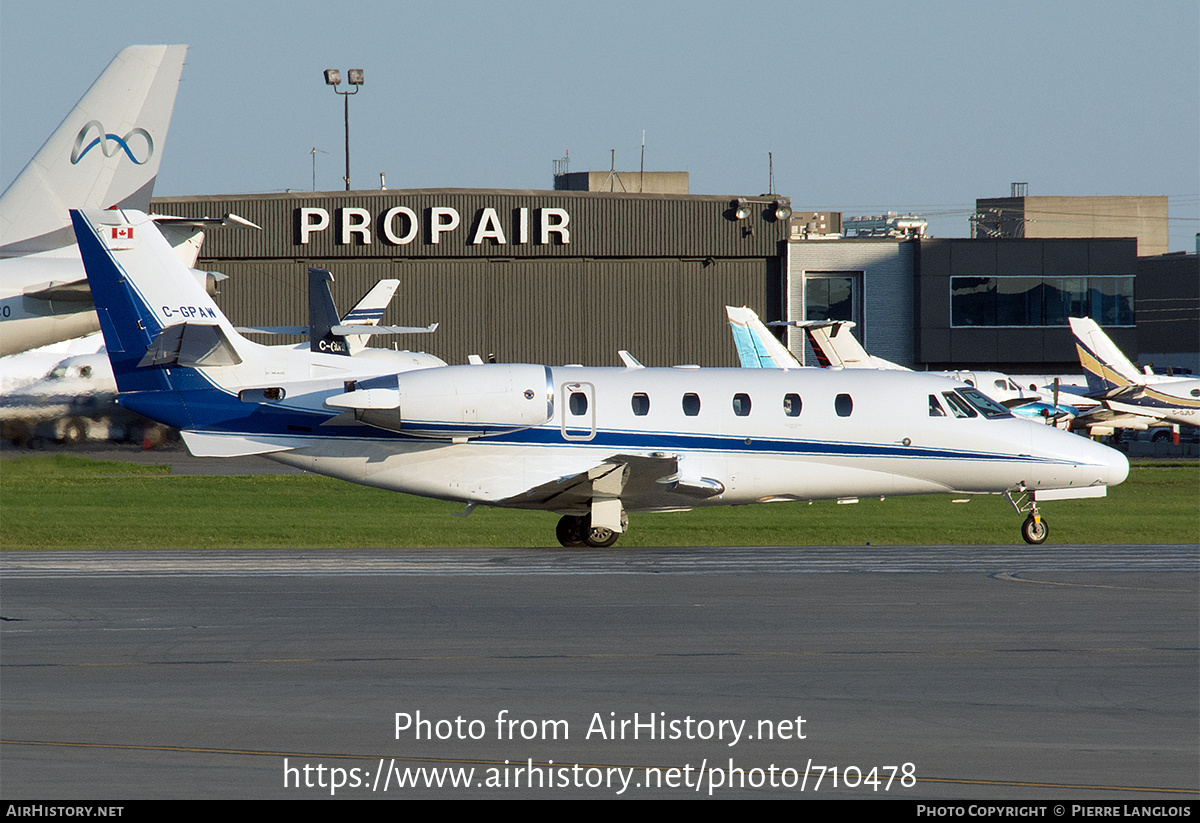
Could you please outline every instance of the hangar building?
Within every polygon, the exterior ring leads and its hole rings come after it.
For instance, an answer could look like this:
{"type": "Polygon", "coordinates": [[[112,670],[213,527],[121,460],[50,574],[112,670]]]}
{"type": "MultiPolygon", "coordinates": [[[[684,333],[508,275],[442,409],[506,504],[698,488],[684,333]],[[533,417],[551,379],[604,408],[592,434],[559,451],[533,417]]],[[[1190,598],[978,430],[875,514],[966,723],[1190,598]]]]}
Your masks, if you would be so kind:
{"type": "Polygon", "coordinates": [[[621,365],[617,350],[626,349],[646,365],[735,366],[737,361],[723,306],[748,305],[767,318],[781,315],[779,284],[787,229],[787,198],[771,195],[746,198],[650,193],[526,190],[428,189],[155,198],[156,211],[190,218],[235,213],[263,229],[210,231],[198,265],[228,275],[216,300],[235,324],[248,326],[307,324],[307,267],[329,268],[335,277],[334,298],[344,312],[380,278],[397,278],[401,285],[382,323],[397,325],[442,324],[433,335],[404,337],[398,346],[429,351],[454,364],[474,354],[503,361],[621,365]]]}

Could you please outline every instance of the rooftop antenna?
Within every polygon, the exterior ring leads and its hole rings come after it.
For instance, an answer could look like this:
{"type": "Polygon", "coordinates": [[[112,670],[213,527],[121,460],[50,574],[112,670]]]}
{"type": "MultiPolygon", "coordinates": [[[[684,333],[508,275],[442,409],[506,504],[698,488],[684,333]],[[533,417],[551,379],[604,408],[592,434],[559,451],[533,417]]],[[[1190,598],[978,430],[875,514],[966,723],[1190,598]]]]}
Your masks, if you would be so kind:
{"type": "Polygon", "coordinates": [[[769,163],[769,181],[768,194],[774,194],[773,177],[773,159],[772,152],[768,151],[769,163]]]}
{"type": "Polygon", "coordinates": [[[312,156],[312,192],[316,190],[315,182],[316,172],[316,155],[318,152],[326,154],[329,153],[319,149],[314,145],[309,152],[312,156]]]}
{"type": "Polygon", "coordinates": [[[643,183],[645,150],[645,128],[642,132],[641,159],[641,164],[639,174],[639,193],[644,192],[643,183]]]}
{"type": "Polygon", "coordinates": [[[560,159],[556,159],[552,161],[553,167],[553,173],[555,178],[568,174],[569,160],[569,148],[564,153],[564,157],[560,159]]]}
{"type": "Polygon", "coordinates": [[[615,149],[611,149],[611,166],[609,174],[599,190],[603,190],[605,186],[608,186],[610,192],[615,191],[615,184],[620,184],[623,192],[627,192],[623,182],[620,177],[615,168],[615,149]]]}

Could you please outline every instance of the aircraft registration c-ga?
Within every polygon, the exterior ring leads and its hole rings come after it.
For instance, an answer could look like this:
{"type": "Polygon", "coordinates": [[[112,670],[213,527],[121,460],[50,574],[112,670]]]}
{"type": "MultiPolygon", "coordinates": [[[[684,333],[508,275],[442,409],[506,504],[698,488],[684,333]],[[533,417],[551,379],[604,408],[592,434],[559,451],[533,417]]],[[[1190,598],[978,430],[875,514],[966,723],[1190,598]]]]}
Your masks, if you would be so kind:
{"type": "Polygon", "coordinates": [[[556,536],[564,546],[609,546],[626,530],[628,512],[687,510],[699,506],[951,492],[1004,494],[1028,518],[1022,531],[1027,542],[1043,542],[1048,530],[1036,507],[1040,500],[1100,496],[1127,477],[1128,460],[1115,450],[1038,423],[1017,418],[973,389],[945,378],[902,372],[688,368],[644,368],[628,357],[624,368],[553,367],[529,364],[480,364],[408,369],[373,359],[259,345],[243,338],[186,270],[145,214],[129,211],[71,211],[123,406],[180,429],[191,452],[203,456],[263,455],[275,461],[370,486],[477,505],[552,511],[560,515],[556,536]]]}

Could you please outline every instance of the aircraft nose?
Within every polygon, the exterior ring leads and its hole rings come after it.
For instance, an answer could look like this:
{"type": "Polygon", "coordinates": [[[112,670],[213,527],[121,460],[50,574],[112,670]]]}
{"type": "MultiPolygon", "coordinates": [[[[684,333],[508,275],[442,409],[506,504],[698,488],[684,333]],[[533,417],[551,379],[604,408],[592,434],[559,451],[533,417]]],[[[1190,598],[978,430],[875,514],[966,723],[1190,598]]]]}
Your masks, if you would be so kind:
{"type": "Polygon", "coordinates": [[[1114,449],[1108,448],[1107,462],[1109,477],[1107,485],[1112,486],[1118,485],[1127,479],[1129,470],[1129,463],[1126,455],[1121,452],[1114,449]]]}

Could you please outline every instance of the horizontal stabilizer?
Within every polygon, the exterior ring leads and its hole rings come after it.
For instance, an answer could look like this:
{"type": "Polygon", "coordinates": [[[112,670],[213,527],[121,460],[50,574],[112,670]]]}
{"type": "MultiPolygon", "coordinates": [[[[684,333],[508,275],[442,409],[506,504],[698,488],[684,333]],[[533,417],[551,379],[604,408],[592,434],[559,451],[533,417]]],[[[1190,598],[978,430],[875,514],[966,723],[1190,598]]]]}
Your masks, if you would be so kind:
{"type": "Polygon", "coordinates": [[[92,297],[85,277],[74,281],[49,281],[25,287],[22,292],[25,297],[56,302],[65,302],[92,303],[92,297]]]}
{"type": "Polygon", "coordinates": [[[387,334],[412,334],[433,333],[437,328],[439,323],[434,323],[423,327],[407,326],[384,326],[361,324],[342,324],[332,326],[331,330],[334,335],[356,335],[365,336],[387,334]]]}
{"type": "Polygon", "coordinates": [[[235,327],[235,330],[242,334],[250,333],[257,334],[292,335],[298,335],[307,336],[310,330],[310,326],[264,326],[262,327],[235,327]]]}
{"type": "Polygon", "coordinates": [[[291,450],[295,445],[282,445],[267,437],[258,437],[246,435],[215,434],[183,430],[181,436],[192,455],[199,457],[233,457],[265,454],[291,450]]]}
{"type": "Polygon", "coordinates": [[[238,365],[243,361],[220,326],[209,324],[184,323],[166,327],[155,339],[137,367],[168,365],[174,363],[188,368],[238,365]]]}

